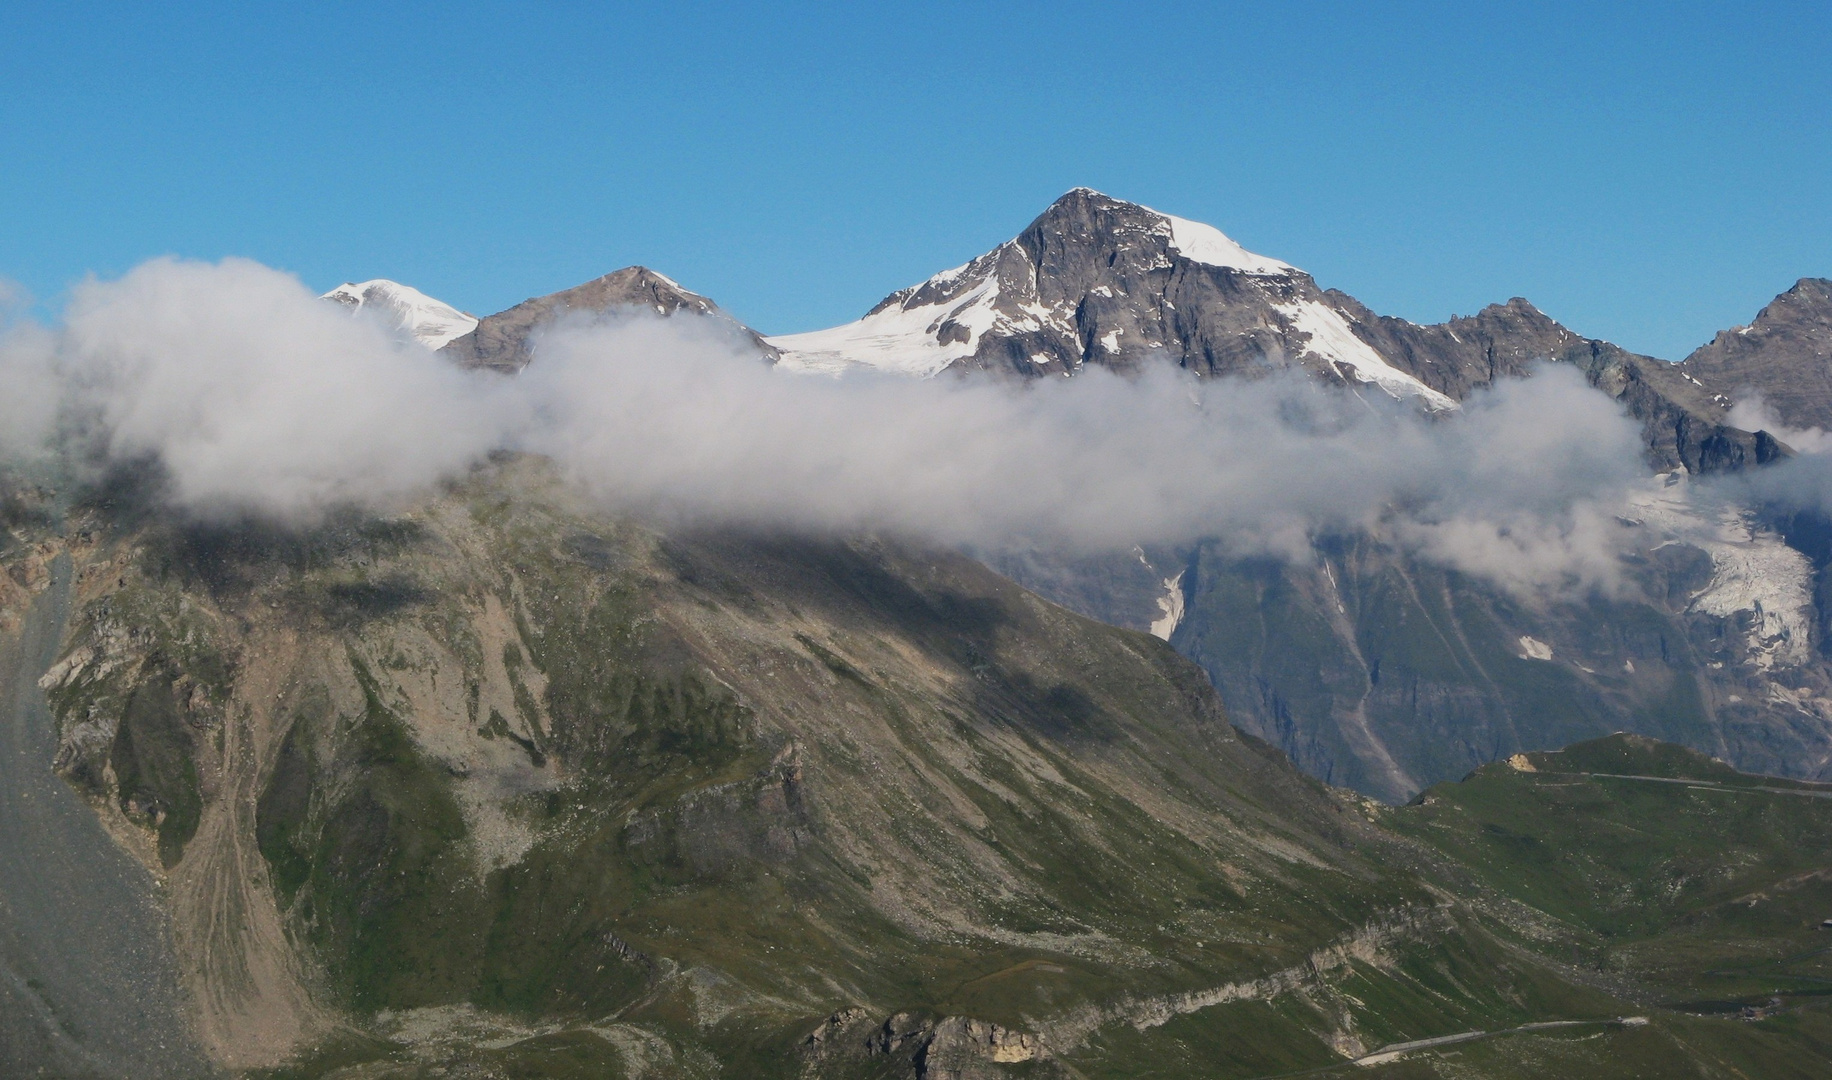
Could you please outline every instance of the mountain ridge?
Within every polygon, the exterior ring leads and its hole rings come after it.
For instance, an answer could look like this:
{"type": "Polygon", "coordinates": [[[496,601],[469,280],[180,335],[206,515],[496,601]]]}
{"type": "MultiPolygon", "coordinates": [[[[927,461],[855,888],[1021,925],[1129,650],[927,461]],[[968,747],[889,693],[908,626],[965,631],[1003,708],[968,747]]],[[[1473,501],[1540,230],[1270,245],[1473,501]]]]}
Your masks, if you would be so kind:
{"type": "Polygon", "coordinates": [[[215,1061],[249,1080],[735,1075],[830,1080],[1128,1077],[1241,1078],[1406,1060],[1399,1074],[1508,1080],[1551,1073],[1611,1078],[1684,1065],[1707,1077],[1810,1075],[1828,1059],[1807,915],[1828,898],[1828,801],[1648,740],[1620,737],[1488,768],[1402,808],[1384,808],[1304,778],[1272,747],[1232,728],[1200,672],[1154,639],[1078,618],[957,555],[888,541],[657,529],[576,506],[539,460],[506,458],[395,518],[342,520],[303,536],[78,508],[62,534],[29,517],[9,523],[0,588],[48,589],[45,563],[65,559],[74,600],[57,661],[42,679],[57,723],[58,767],[133,854],[165,877],[184,975],[215,1061]],[[1710,993],[1781,1023],[1702,1018],[1690,1003],[1710,993]],[[1571,858],[1544,853],[1594,833],[1578,867],[1600,884],[1573,889],[1571,858]],[[1724,798],[1741,806],[1727,835],[1724,798]]]}
{"type": "Polygon", "coordinates": [[[514,373],[531,361],[536,331],[562,317],[596,317],[623,307],[711,317],[726,325],[766,359],[792,372],[836,374],[857,366],[917,377],[974,372],[1019,379],[1072,374],[1090,364],[1124,371],[1165,359],[1202,377],[1255,374],[1291,366],[1338,385],[1371,387],[1443,412],[1496,379],[1526,375],[1536,363],[1570,363],[1644,423],[1650,467],[1701,473],[1765,464],[1790,452],[1775,436],[1729,424],[1730,398],[1718,373],[1647,357],[1568,330],[1520,296],[1435,325],[1377,314],[1340,289],[1321,289],[1310,275],[1287,263],[1246,251],[1219,230],[1082,187],[1066,192],[1015,237],[967,263],[891,293],[855,322],[816,331],[766,337],[733,319],[710,300],[645,267],[627,267],[569,289],[524,301],[443,342],[440,350],[457,364],[514,373]]]}

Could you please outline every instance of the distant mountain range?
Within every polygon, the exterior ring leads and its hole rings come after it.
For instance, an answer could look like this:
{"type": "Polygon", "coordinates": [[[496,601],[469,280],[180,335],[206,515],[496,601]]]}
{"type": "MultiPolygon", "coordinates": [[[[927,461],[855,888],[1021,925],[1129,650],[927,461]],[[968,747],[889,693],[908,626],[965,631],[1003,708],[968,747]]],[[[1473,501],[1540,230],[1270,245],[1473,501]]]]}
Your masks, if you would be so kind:
{"type": "Polygon", "coordinates": [[[1818,598],[1832,533],[1799,518],[1772,522],[1752,508],[1715,542],[1661,543],[1685,509],[1654,481],[1760,467],[1791,453],[1783,439],[1734,425],[1730,408],[1755,390],[1789,427],[1832,426],[1832,282],[1805,278],[1744,328],[1725,332],[1679,364],[1640,355],[1565,328],[1520,297],[1435,326],[1379,315],[1286,262],[1247,251],[1214,228],[1080,188],[1065,194],[1013,239],[966,264],[889,295],[858,321],[821,331],[766,338],[738,325],[710,300],[640,266],[513,307],[441,345],[457,363],[512,372],[537,359],[540,326],[632,306],[726,321],[782,370],[815,376],[865,368],[917,378],[1040,379],[1169,363],[1205,379],[1295,369],[1354,393],[1387,395],[1435,413],[1453,412],[1474,392],[1547,363],[1570,364],[1641,423],[1651,486],[1639,519],[1650,531],[1645,598],[1536,605],[1417,559],[1370,535],[1320,536],[1312,565],[1232,558],[1219,543],[1076,559],[1040,550],[979,552],[990,565],[1050,598],[1101,620],[1158,634],[1206,667],[1237,723],[1274,742],[1316,775],[1394,801],[1501,756],[1625,728],[1683,742],[1749,768],[1815,777],[1832,775],[1832,671],[1818,598]]]}

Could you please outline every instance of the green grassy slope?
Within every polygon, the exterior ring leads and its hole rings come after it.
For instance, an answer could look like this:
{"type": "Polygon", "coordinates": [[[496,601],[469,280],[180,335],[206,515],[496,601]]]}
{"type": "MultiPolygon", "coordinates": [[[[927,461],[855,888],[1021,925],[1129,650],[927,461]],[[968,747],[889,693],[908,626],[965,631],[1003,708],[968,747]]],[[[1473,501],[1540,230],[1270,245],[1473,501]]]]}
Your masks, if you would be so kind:
{"type": "Polygon", "coordinates": [[[1569,965],[1570,974],[1639,1007],[1652,1022],[1634,1037],[1662,1045],[1701,1075],[1824,1076],[1832,1056],[1832,932],[1819,924],[1832,917],[1832,787],[1743,774],[1696,752],[1633,735],[1615,735],[1552,753],[1534,753],[1486,766],[1462,782],[1435,786],[1411,806],[1381,813],[1387,827],[1427,845],[1451,864],[1447,876],[1467,898],[1524,926],[1522,910],[1542,916],[1526,945],[1569,965]]]}

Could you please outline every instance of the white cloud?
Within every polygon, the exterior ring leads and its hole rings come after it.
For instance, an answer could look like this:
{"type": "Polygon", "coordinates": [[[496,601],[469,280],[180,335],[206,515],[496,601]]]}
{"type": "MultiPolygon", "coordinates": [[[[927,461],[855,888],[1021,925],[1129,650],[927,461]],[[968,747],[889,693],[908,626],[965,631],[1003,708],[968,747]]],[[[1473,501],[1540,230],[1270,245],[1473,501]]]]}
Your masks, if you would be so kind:
{"type": "Polygon", "coordinates": [[[1083,551],[1220,536],[1238,549],[1307,557],[1315,530],[1367,526],[1437,559],[1512,586],[1612,585],[1621,538],[1613,514],[1643,470],[1637,426],[1573,372],[1554,367],[1471,400],[1457,416],[1433,419],[1378,395],[1357,396],[1292,377],[1198,382],[1167,366],[1130,379],[1093,369],[1076,378],[1014,386],[985,381],[799,377],[767,368],[744,340],[708,320],[637,313],[555,327],[540,340],[537,361],[516,379],[464,371],[313,295],[293,278],[250,262],[196,263],[157,260],[114,282],[81,286],[59,332],[14,332],[0,363],[61,378],[64,415],[88,418],[113,456],[157,455],[166,466],[175,502],[200,513],[246,511],[303,521],[342,501],[388,506],[504,445],[547,455],[596,498],[617,509],[738,523],[844,531],[872,529],[913,533],[939,542],[990,545],[1021,541],[1083,551]]]}
{"type": "Polygon", "coordinates": [[[470,462],[505,439],[513,414],[503,387],[483,376],[459,371],[424,349],[401,342],[371,320],[351,318],[342,307],[322,302],[291,276],[240,259],[214,264],[160,260],[143,265],[117,281],[79,286],[67,311],[58,358],[75,410],[97,423],[111,455],[156,455],[166,464],[176,501],[205,513],[251,509],[290,519],[309,517],[342,500],[380,504],[403,497],[470,462]]]}

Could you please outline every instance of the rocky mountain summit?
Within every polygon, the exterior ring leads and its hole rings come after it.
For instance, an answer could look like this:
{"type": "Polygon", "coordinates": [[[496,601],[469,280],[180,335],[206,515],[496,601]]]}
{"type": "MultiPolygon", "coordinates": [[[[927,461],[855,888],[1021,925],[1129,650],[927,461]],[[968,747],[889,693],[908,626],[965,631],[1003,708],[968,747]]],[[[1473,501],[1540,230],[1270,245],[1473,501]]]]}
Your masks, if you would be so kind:
{"type": "Polygon", "coordinates": [[[1768,433],[1739,430],[1727,421],[1731,397],[1715,388],[1725,380],[1716,370],[1702,374],[1575,334],[1520,297],[1435,326],[1379,315],[1286,262],[1249,252],[1215,228],[1081,188],[1065,194],[1016,237],[970,262],[888,296],[859,321],[830,329],[765,338],[733,319],[710,300],[649,269],[633,266],[481,319],[469,332],[439,331],[442,351],[460,365],[514,373],[532,361],[537,331],[564,318],[589,318],[625,308],[714,318],[786,371],[833,374],[857,367],[919,377],[979,374],[1003,378],[1071,376],[1090,365],[1123,371],[1166,361],[1204,377],[1249,376],[1292,367],[1336,384],[1416,402],[1429,411],[1451,411],[1474,390],[1529,372],[1535,363],[1569,363],[1643,422],[1651,467],[1702,473],[1768,462],[1787,450],[1768,433]]]}
{"type": "Polygon", "coordinates": [[[1759,394],[1781,422],[1789,427],[1832,429],[1832,279],[1803,278],[1765,307],[1749,325],[1720,332],[1713,340],[1690,354],[1679,366],[1681,373],[1727,398],[1759,394]]]}
{"type": "Polygon", "coordinates": [[[1032,550],[982,553],[996,568],[1055,600],[1103,620],[1158,634],[1205,666],[1239,724],[1278,744],[1313,774],[1395,801],[1505,754],[1627,728],[1685,742],[1753,768],[1819,776],[1832,768],[1832,667],[1822,658],[1814,596],[1822,559],[1788,545],[1803,536],[1747,513],[1715,526],[1688,520],[1682,494],[1687,476],[1762,466],[1789,452],[1775,437],[1729,423],[1730,394],[1681,367],[1569,331],[1520,297],[1432,327],[1380,315],[1286,263],[1250,253],[1209,228],[1083,189],[1066,194],[1013,240],[976,260],[888,297],[861,321],[827,331],[771,338],[791,370],[835,373],[858,365],[919,376],[1064,377],[1096,365],[1122,370],[1170,362],[1202,376],[1247,376],[1291,366],[1358,392],[1379,391],[1442,413],[1496,381],[1528,376],[1536,364],[1569,364],[1641,422],[1651,479],[1635,524],[1648,534],[1636,594],[1574,603],[1523,600],[1485,582],[1432,567],[1374,535],[1319,536],[1310,563],[1232,557],[1223,542],[1089,558],[1032,550]],[[1681,535],[1716,531],[1719,538],[1699,546],[1681,535]]]}
{"type": "Polygon", "coordinates": [[[456,363],[466,368],[486,368],[509,374],[522,370],[533,358],[537,331],[565,318],[588,319],[624,309],[651,310],[666,317],[681,313],[717,320],[754,345],[760,353],[773,358],[776,351],[757,334],[729,317],[707,298],[686,290],[669,278],[641,266],[622,269],[572,288],[529,300],[480,321],[473,331],[450,340],[441,350],[456,363]]]}

